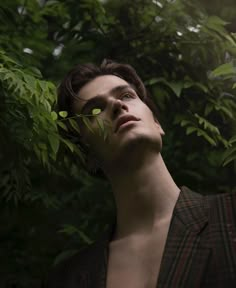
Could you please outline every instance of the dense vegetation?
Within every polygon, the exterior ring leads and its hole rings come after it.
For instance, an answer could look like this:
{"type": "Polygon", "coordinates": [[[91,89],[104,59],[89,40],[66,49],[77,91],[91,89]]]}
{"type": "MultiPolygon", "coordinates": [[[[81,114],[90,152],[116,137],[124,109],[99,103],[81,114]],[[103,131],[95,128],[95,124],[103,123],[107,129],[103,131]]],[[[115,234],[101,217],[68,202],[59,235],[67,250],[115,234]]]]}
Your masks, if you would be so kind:
{"type": "Polygon", "coordinates": [[[236,5],[233,0],[222,1],[164,0],[107,1],[85,0],[52,1],[42,0],[5,0],[0,2],[0,162],[0,218],[1,223],[0,242],[0,287],[40,287],[40,281],[51,265],[77,250],[83,245],[92,241],[106,229],[111,220],[114,210],[109,184],[100,179],[93,179],[84,172],[80,164],[83,158],[79,147],[60,136],[57,128],[66,129],[63,120],[65,113],[58,115],[54,110],[56,98],[56,87],[63,76],[71,67],[78,63],[92,62],[100,63],[105,57],[133,65],[145,82],[159,109],[161,123],[165,130],[163,156],[167,165],[178,185],[185,185],[201,193],[222,193],[235,191],[236,152],[236,5]]]}

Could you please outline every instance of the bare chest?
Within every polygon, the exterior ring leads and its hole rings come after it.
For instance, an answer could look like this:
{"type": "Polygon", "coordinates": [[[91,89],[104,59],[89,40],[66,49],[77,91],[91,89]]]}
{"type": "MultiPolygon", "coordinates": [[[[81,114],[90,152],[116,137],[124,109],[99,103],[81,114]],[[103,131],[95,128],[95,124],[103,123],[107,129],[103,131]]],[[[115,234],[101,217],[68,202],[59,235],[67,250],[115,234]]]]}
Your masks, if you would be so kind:
{"type": "Polygon", "coordinates": [[[107,281],[106,288],[118,288],[122,287],[137,288],[155,288],[157,284],[161,263],[167,236],[167,229],[163,229],[159,234],[147,238],[143,237],[131,239],[110,247],[109,254],[108,264],[107,281]]]}

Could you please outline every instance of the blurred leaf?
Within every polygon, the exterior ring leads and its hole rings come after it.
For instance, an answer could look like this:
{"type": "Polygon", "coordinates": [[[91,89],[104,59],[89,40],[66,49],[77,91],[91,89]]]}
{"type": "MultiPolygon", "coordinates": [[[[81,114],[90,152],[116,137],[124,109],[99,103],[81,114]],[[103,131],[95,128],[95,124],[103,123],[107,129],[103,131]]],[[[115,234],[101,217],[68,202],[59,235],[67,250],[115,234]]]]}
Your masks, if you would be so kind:
{"type": "Polygon", "coordinates": [[[88,129],[91,133],[95,133],[94,132],[92,128],[91,123],[87,117],[88,116],[84,116],[83,115],[82,120],[84,124],[88,129]]]}
{"type": "Polygon", "coordinates": [[[54,121],[57,120],[58,117],[56,112],[54,111],[52,111],[51,114],[52,118],[54,121]]]}
{"type": "Polygon", "coordinates": [[[66,125],[64,125],[66,124],[61,121],[59,121],[58,120],[57,125],[60,126],[63,130],[68,131],[68,129],[66,125]]]}
{"type": "Polygon", "coordinates": [[[59,254],[55,259],[53,264],[56,265],[57,265],[61,262],[70,257],[76,254],[77,252],[78,254],[78,250],[66,250],[68,251],[64,251],[59,254]]]}
{"type": "Polygon", "coordinates": [[[68,112],[66,111],[60,111],[59,114],[62,118],[66,118],[68,116],[68,112]]]}
{"type": "Polygon", "coordinates": [[[100,114],[101,113],[101,109],[99,108],[94,108],[92,111],[92,115],[95,115],[93,116],[100,114]]]}
{"type": "Polygon", "coordinates": [[[80,129],[78,123],[76,122],[77,121],[71,118],[68,119],[70,124],[75,131],[79,134],[80,134],[80,129]]]}
{"type": "Polygon", "coordinates": [[[49,142],[54,153],[55,154],[57,154],[59,147],[59,142],[60,144],[59,140],[58,135],[48,134],[48,136],[49,142]]]}
{"type": "Polygon", "coordinates": [[[227,75],[236,74],[236,70],[232,62],[224,64],[221,65],[211,72],[211,75],[214,77],[223,76],[227,75]]]}

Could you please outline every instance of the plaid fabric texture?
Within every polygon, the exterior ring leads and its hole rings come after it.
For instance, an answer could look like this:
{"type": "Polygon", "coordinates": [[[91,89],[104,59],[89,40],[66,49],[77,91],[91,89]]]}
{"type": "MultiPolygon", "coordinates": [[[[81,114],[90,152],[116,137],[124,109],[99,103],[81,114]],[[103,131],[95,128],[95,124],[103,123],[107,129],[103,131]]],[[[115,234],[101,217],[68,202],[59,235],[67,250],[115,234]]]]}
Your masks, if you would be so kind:
{"type": "MultiPolygon", "coordinates": [[[[230,288],[236,287],[236,194],[224,194],[212,196],[203,196],[192,191],[185,187],[182,187],[180,195],[174,209],[166,243],[161,263],[160,273],[157,282],[157,288],[230,288]]],[[[106,288],[106,277],[108,258],[108,252],[109,242],[111,238],[111,230],[101,240],[87,247],[77,254],[60,264],[50,273],[47,282],[42,286],[45,288],[106,288]]]]}

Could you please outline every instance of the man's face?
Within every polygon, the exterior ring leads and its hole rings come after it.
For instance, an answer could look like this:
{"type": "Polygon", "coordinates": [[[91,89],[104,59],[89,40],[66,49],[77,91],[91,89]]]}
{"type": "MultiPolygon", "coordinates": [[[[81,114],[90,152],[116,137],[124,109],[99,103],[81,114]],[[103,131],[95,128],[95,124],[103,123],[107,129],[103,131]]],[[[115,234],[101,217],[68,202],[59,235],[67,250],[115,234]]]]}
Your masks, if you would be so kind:
{"type": "Polygon", "coordinates": [[[155,120],[151,111],[147,105],[140,99],[131,85],[124,80],[114,75],[104,75],[94,79],[82,87],[79,93],[79,99],[75,104],[75,109],[78,114],[90,115],[97,114],[91,117],[88,117],[93,133],[88,129],[86,125],[82,125],[82,135],[83,141],[89,145],[96,157],[108,167],[111,165],[115,165],[114,161],[120,157],[128,157],[130,152],[138,149],[140,153],[147,147],[155,147],[160,153],[161,147],[161,137],[164,133],[159,123],[155,120]],[[107,130],[107,138],[104,140],[99,123],[97,123],[102,121],[107,130]]]}

